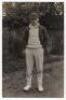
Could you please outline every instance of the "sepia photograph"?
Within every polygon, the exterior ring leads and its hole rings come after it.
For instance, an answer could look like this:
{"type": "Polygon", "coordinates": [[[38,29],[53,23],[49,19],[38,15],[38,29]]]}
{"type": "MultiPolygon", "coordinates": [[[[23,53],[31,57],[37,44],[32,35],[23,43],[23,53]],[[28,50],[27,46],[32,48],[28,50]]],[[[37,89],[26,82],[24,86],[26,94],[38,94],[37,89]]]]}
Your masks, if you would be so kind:
{"type": "Polygon", "coordinates": [[[37,98],[35,97],[42,98],[63,98],[64,96],[64,2],[2,2],[2,95],[5,99],[5,97],[10,98],[16,97],[17,98],[37,98]]]}

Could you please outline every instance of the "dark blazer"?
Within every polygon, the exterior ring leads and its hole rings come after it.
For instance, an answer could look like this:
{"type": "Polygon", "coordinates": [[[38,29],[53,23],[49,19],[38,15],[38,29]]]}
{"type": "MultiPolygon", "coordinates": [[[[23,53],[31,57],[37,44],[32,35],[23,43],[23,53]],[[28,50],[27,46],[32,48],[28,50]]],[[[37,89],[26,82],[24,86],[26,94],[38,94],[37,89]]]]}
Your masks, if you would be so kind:
{"type": "MultiPolygon", "coordinates": [[[[47,44],[48,46],[48,42],[49,36],[47,30],[44,26],[40,25],[39,26],[39,35],[40,43],[41,43],[43,48],[46,48],[47,44]]],[[[24,33],[23,36],[23,44],[24,48],[25,48],[28,42],[29,32],[29,27],[26,27],[24,31],[22,32],[24,33]]]]}

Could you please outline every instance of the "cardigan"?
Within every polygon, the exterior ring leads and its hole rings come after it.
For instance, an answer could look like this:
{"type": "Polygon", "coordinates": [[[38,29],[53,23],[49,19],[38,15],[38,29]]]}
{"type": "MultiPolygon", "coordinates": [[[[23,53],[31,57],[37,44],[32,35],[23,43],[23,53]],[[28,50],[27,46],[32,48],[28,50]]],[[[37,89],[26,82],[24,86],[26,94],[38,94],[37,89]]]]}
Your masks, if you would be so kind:
{"type": "MultiPolygon", "coordinates": [[[[39,26],[39,36],[40,42],[43,48],[46,48],[48,44],[49,36],[47,30],[44,26],[40,25],[39,26]]],[[[29,32],[30,28],[27,26],[26,26],[23,31],[23,38],[22,42],[23,44],[23,48],[26,48],[28,44],[29,32]]]]}

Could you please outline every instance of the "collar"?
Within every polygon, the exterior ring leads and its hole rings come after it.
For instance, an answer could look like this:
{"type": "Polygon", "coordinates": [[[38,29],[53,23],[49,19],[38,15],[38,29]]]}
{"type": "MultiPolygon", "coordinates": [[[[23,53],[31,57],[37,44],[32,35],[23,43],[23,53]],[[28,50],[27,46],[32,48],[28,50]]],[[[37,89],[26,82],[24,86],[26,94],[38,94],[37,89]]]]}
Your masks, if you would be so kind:
{"type": "Polygon", "coordinates": [[[38,23],[34,26],[31,24],[29,24],[29,28],[38,28],[39,27],[39,23],[38,23]]]}

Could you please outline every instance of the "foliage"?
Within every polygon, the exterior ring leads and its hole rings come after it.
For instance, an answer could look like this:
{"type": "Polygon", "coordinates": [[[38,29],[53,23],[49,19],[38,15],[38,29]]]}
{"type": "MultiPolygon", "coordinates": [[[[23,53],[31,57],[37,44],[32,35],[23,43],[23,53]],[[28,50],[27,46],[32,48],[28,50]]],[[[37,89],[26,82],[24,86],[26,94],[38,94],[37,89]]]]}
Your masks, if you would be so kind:
{"type": "Polygon", "coordinates": [[[9,32],[9,47],[10,51],[12,48],[17,55],[17,51],[21,56],[22,44],[22,35],[24,26],[28,25],[29,22],[28,17],[29,19],[29,14],[33,11],[35,11],[39,13],[40,17],[40,23],[45,26],[47,26],[45,27],[49,30],[55,30],[52,32],[50,33],[48,30],[51,39],[50,41],[52,44],[53,45],[49,47],[51,47],[51,53],[56,54],[62,54],[63,52],[63,35],[64,19],[63,21],[64,17],[64,3],[62,2],[51,2],[47,3],[41,2],[42,3],[32,2],[28,3],[27,1],[27,3],[23,2],[18,3],[16,2],[4,2],[3,5],[3,25],[4,29],[6,26],[9,32]],[[58,30],[61,30],[62,32],[63,33],[59,33],[58,30]],[[55,34],[54,35],[54,31],[57,31],[55,34]],[[14,37],[14,31],[16,35],[14,37]],[[4,11],[5,13],[7,15],[4,15],[4,11]],[[17,38],[18,36],[18,40],[17,38]],[[61,47],[61,51],[60,49],[61,47]]]}

